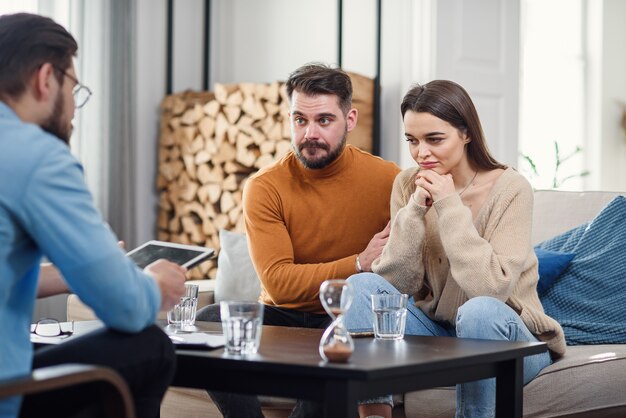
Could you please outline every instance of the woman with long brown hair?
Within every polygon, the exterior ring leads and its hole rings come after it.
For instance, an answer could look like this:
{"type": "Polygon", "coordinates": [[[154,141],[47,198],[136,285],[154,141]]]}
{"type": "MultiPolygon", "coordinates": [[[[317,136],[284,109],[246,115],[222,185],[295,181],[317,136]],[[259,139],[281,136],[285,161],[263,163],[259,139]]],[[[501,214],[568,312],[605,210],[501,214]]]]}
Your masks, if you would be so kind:
{"type": "MultiPolygon", "coordinates": [[[[538,263],[531,242],[533,191],[527,180],[513,169],[498,162],[490,155],[476,110],[469,95],[459,84],[444,80],[436,80],[423,85],[416,85],[407,92],[401,105],[406,141],[417,166],[402,171],[395,180],[391,200],[391,233],[381,256],[372,265],[373,272],[354,275],[349,279],[356,291],[355,300],[346,317],[346,323],[351,331],[372,330],[369,296],[378,293],[405,293],[411,296],[406,322],[406,334],[517,341],[545,341],[550,351],[529,357],[524,360],[524,383],[529,382],[556,357],[565,353],[565,340],[560,325],[545,314],[537,293],[538,263]]],[[[495,415],[495,378],[457,385],[457,417],[491,417],[495,415]]],[[[360,408],[361,416],[391,416],[391,407],[365,401],[360,408]]]]}

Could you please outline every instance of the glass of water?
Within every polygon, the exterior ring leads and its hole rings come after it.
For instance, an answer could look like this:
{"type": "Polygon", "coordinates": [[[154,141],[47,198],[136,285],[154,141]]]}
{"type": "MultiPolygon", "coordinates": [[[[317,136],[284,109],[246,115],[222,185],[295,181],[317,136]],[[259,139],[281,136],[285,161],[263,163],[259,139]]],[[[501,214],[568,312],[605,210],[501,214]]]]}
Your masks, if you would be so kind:
{"type": "Polygon", "coordinates": [[[197,307],[197,301],[199,289],[199,285],[193,284],[185,284],[185,293],[181,298],[179,303],[172,308],[167,314],[168,325],[169,324],[182,330],[194,330],[195,319],[197,307]]]}
{"type": "Polygon", "coordinates": [[[263,316],[263,305],[258,302],[230,301],[221,301],[220,305],[221,321],[226,343],[225,348],[226,353],[237,355],[249,355],[257,353],[259,348],[262,330],[263,316]]]}
{"type": "Polygon", "coordinates": [[[403,339],[405,330],[406,318],[408,295],[404,294],[390,294],[384,293],[371,295],[371,299],[373,315],[373,325],[375,338],[380,339],[389,339],[394,340],[403,339]]]}

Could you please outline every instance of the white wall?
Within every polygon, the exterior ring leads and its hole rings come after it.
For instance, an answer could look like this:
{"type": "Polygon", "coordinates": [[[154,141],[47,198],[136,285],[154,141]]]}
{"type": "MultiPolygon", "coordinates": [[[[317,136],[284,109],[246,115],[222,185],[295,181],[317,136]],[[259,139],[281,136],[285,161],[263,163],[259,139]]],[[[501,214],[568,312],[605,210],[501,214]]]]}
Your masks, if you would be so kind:
{"type": "Polygon", "coordinates": [[[173,1],[173,50],[172,71],[173,75],[172,90],[176,92],[188,90],[202,90],[204,35],[204,0],[173,1]]]}
{"type": "Polygon", "coordinates": [[[626,15],[626,2],[618,0],[588,2],[587,21],[588,30],[587,51],[590,59],[587,74],[589,86],[587,93],[587,115],[588,119],[585,148],[587,152],[588,169],[591,173],[588,188],[621,191],[626,190],[626,133],[619,127],[622,114],[622,103],[626,103],[626,57],[623,46],[626,41],[626,28],[623,23],[626,15]]]}
{"type": "Polygon", "coordinates": [[[221,43],[216,48],[214,57],[218,57],[214,81],[227,83],[242,82],[269,82],[286,78],[289,72],[305,62],[314,61],[336,62],[336,24],[337,12],[334,0],[318,0],[314,2],[305,0],[267,0],[263,1],[231,0],[214,2],[215,6],[214,22],[215,26],[214,36],[221,43]]]}
{"type": "Polygon", "coordinates": [[[136,116],[136,133],[135,137],[138,157],[135,170],[137,195],[136,199],[137,241],[142,242],[155,237],[157,208],[156,181],[159,117],[160,119],[159,105],[165,94],[166,66],[166,0],[138,0],[136,5],[137,9],[136,41],[137,51],[135,70],[136,90],[135,112],[136,116]]]}
{"type": "Polygon", "coordinates": [[[436,22],[436,61],[435,77],[455,81],[464,87],[473,100],[481,121],[486,141],[492,155],[499,161],[507,165],[516,166],[518,157],[519,81],[519,62],[520,38],[519,34],[520,8],[520,0],[473,0],[469,2],[462,0],[447,0],[437,3],[436,22]]]}
{"type": "Polygon", "coordinates": [[[626,2],[622,0],[605,0],[602,15],[602,66],[600,74],[600,122],[596,144],[599,144],[599,159],[597,167],[601,174],[597,182],[597,186],[605,189],[621,191],[626,190],[626,133],[621,128],[620,123],[624,104],[626,104],[626,55],[624,47],[626,43],[626,27],[624,20],[626,13],[626,2]]]}

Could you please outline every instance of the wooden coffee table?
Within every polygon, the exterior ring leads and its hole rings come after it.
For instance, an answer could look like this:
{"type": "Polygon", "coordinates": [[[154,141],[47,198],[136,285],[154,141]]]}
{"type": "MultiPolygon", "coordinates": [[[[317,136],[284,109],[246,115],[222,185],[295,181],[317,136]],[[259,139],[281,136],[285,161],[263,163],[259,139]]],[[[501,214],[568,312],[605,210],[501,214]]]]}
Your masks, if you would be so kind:
{"type": "MultiPolygon", "coordinates": [[[[546,343],[525,343],[462,339],[447,337],[428,337],[406,336],[404,340],[387,341],[364,338],[355,339],[355,350],[348,364],[324,363],[319,356],[318,346],[323,330],[264,326],[259,354],[245,358],[229,356],[221,349],[209,351],[177,350],[178,368],[172,385],[219,391],[314,400],[324,405],[324,417],[357,417],[357,401],[391,393],[401,393],[438,386],[446,386],[491,377],[496,377],[496,415],[503,417],[522,417],[523,357],[547,351],[546,343]]],[[[209,332],[220,332],[222,327],[219,323],[197,322],[198,329],[209,332]]]]}

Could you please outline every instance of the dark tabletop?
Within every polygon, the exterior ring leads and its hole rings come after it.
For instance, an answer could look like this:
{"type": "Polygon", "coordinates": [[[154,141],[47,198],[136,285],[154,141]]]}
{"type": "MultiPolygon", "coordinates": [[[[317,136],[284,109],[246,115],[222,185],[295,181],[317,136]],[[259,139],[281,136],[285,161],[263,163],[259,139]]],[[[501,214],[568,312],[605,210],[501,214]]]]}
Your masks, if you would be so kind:
{"type": "MultiPolygon", "coordinates": [[[[179,358],[183,356],[220,359],[226,361],[241,364],[230,364],[232,368],[261,369],[270,366],[275,372],[300,374],[304,373],[309,376],[340,376],[345,379],[368,380],[440,370],[506,360],[526,355],[536,354],[546,351],[546,345],[542,343],[530,343],[476,340],[447,337],[431,337],[407,336],[402,340],[377,340],[372,337],[354,339],[355,349],[347,364],[325,363],[320,357],[318,346],[324,330],[268,326],[264,326],[259,353],[244,358],[226,355],[222,349],[204,351],[194,350],[178,350],[179,358]]],[[[221,331],[220,323],[197,322],[196,326],[200,331],[215,332],[221,331]]]]}
{"type": "MultiPolygon", "coordinates": [[[[490,377],[497,377],[497,407],[502,416],[522,416],[522,393],[523,357],[547,351],[546,343],[531,343],[464,339],[449,337],[431,337],[407,336],[402,340],[377,340],[372,337],[355,338],[355,351],[346,364],[324,362],[319,355],[319,342],[324,330],[268,326],[264,326],[259,353],[244,357],[227,355],[223,348],[190,350],[177,347],[177,371],[172,385],[230,392],[270,395],[317,400],[325,404],[326,416],[339,417],[356,416],[356,403],[358,399],[365,399],[388,393],[400,393],[432,387],[449,385],[490,377]]],[[[221,323],[196,322],[197,332],[221,333],[221,323]]],[[[102,326],[99,321],[76,322],[76,336],[102,326]]],[[[166,322],[158,321],[159,325],[165,328],[166,322]]]]}

